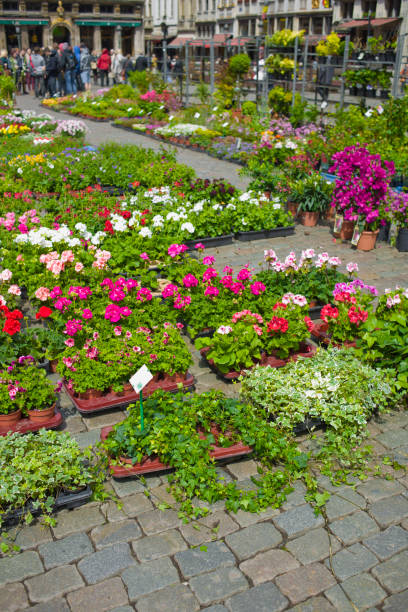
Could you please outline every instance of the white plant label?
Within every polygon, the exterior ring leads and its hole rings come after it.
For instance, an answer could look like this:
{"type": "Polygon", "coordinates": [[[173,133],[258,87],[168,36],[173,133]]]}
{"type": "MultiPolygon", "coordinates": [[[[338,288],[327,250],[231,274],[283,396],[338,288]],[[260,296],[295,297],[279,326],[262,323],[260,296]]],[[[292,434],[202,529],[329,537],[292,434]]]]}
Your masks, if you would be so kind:
{"type": "Polygon", "coordinates": [[[194,118],[198,119],[200,117],[200,113],[196,112],[194,115],[194,118]]]}
{"type": "Polygon", "coordinates": [[[137,393],[141,392],[146,385],[153,379],[153,375],[147,367],[148,366],[144,365],[128,380],[134,389],[137,393]]]}

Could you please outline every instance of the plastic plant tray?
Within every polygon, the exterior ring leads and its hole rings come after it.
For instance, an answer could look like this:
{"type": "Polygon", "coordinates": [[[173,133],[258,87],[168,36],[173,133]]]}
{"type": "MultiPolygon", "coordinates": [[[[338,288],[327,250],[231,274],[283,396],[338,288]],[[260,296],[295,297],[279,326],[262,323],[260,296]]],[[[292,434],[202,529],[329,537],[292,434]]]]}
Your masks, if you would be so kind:
{"type": "MultiPolygon", "coordinates": [[[[310,340],[306,340],[303,344],[302,350],[294,353],[286,359],[280,359],[272,356],[268,356],[265,361],[261,362],[257,364],[265,367],[268,366],[278,368],[285,366],[290,361],[295,361],[300,357],[309,358],[315,355],[317,348],[315,344],[310,340]]],[[[237,379],[245,372],[243,370],[239,372],[235,371],[231,371],[223,374],[217,367],[212,359],[207,359],[206,354],[209,349],[204,347],[200,352],[202,356],[206,361],[211,369],[225,382],[232,382],[237,379]]],[[[252,366],[251,368],[245,368],[249,370],[256,366],[252,366]]]]}
{"type": "Polygon", "coordinates": [[[273,229],[267,230],[257,230],[241,232],[236,232],[235,236],[237,240],[246,242],[254,240],[267,239],[278,237],[283,237],[295,234],[295,226],[288,226],[286,227],[278,227],[273,229]]]}
{"type": "Polygon", "coordinates": [[[60,426],[63,421],[62,414],[58,411],[56,411],[53,417],[39,424],[34,421],[32,421],[28,418],[23,418],[18,421],[13,427],[6,429],[2,429],[0,426],[0,436],[5,436],[9,433],[16,433],[25,434],[25,433],[38,431],[43,428],[50,429],[55,429],[60,426]]]}
{"type": "MultiPolygon", "coordinates": [[[[131,462],[120,465],[115,465],[110,461],[110,467],[113,477],[117,479],[127,478],[140,475],[156,472],[171,471],[173,467],[163,464],[157,457],[153,459],[148,458],[141,462],[134,465],[131,462]]],[[[252,453],[252,448],[240,442],[238,442],[228,447],[223,447],[213,446],[209,455],[217,460],[225,460],[247,455],[252,453]]],[[[114,426],[109,426],[101,429],[101,440],[105,440],[114,426]]]]}
{"type": "MultiPolygon", "coordinates": [[[[133,402],[139,401],[139,394],[134,391],[127,392],[122,394],[118,394],[113,392],[107,393],[102,396],[90,399],[82,399],[76,396],[67,386],[64,381],[64,388],[78,411],[82,414],[87,414],[99,412],[115,408],[124,407],[133,402]]],[[[176,382],[163,380],[155,383],[152,381],[143,389],[143,397],[145,398],[152,394],[155,390],[161,389],[170,392],[174,392],[178,390],[178,383],[176,382]]],[[[189,389],[194,386],[195,382],[194,377],[188,372],[183,383],[183,389],[189,389]]]]}
{"type": "Polygon", "coordinates": [[[235,234],[230,234],[222,235],[214,237],[197,238],[197,239],[186,241],[185,245],[186,244],[189,248],[189,250],[194,250],[196,243],[202,243],[207,248],[209,248],[227,245],[232,243],[235,234]]]}
{"type": "MultiPolygon", "coordinates": [[[[92,495],[92,490],[88,485],[86,488],[80,491],[68,493],[69,492],[61,492],[56,498],[53,509],[57,511],[64,509],[72,509],[80,506],[88,502],[92,495]]],[[[24,511],[19,509],[8,513],[4,515],[3,520],[6,527],[14,525],[20,522],[24,511]]],[[[37,517],[41,515],[41,509],[33,508],[32,503],[27,504],[26,510],[30,510],[33,516],[37,517]]]]}

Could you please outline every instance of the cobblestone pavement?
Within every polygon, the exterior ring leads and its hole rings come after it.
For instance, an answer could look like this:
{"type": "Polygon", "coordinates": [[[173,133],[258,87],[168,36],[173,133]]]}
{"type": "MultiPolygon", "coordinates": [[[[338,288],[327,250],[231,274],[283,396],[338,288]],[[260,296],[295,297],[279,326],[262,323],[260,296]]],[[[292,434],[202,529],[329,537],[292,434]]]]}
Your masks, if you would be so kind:
{"type": "MultiPolygon", "coordinates": [[[[385,467],[386,477],[357,481],[354,487],[333,487],[322,477],[322,483],[333,494],[327,505],[327,519],[315,516],[311,507],[304,500],[304,489],[299,483],[280,509],[271,508],[259,515],[226,512],[223,502],[215,504],[197,531],[191,524],[183,525],[174,510],[160,511],[157,507],[161,501],[173,502],[166,490],[166,476],[152,476],[145,478],[152,497],[144,495],[145,486],[138,480],[110,481],[105,485],[116,492],[122,503],[121,510],[112,502],[90,503],[80,508],[59,512],[57,526],[47,530],[36,524],[21,529],[15,536],[21,552],[10,558],[0,558],[0,612],[10,612],[30,608],[39,612],[81,612],[85,610],[125,612],[192,612],[205,609],[209,612],[335,612],[363,611],[408,612],[408,477],[405,471],[385,467]],[[219,529],[214,541],[213,527],[219,529]]],[[[238,243],[209,251],[216,256],[219,267],[228,262],[236,266],[249,262],[255,266],[262,258],[264,248],[274,248],[280,256],[307,247],[325,250],[347,261],[354,260],[360,264],[361,277],[382,287],[408,283],[408,256],[384,244],[371,253],[351,252],[349,245],[334,243],[327,227],[307,229],[298,226],[295,236],[251,243],[238,243]]],[[[386,455],[404,465],[408,465],[408,413],[394,412],[371,422],[369,426],[376,462],[386,455]]],[[[77,413],[64,393],[61,400],[66,420],[65,426],[83,447],[98,441],[101,427],[119,422],[126,415],[122,411],[112,411],[84,419],[77,413]]],[[[256,474],[256,461],[249,458],[219,467],[220,477],[237,480],[245,487],[251,487],[251,476],[256,474]]],[[[237,386],[223,384],[206,368],[192,347],[197,391],[220,387],[232,394],[237,392],[237,386]]],[[[91,129],[100,132],[109,127],[92,123],[91,129]]]]}

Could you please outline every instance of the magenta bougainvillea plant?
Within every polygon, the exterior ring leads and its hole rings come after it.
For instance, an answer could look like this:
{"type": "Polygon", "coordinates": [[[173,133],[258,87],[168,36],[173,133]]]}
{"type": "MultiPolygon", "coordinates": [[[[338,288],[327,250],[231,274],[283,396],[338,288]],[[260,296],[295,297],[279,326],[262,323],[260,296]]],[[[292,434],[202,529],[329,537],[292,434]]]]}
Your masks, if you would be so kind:
{"type": "Polygon", "coordinates": [[[334,164],[329,170],[338,177],[336,181],[331,204],[347,220],[358,222],[367,230],[376,230],[381,224],[385,224],[383,213],[385,206],[391,177],[395,172],[394,163],[382,160],[380,155],[370,154],[368,150],[358,144],[347,148],[333,155],[334,164]]]}

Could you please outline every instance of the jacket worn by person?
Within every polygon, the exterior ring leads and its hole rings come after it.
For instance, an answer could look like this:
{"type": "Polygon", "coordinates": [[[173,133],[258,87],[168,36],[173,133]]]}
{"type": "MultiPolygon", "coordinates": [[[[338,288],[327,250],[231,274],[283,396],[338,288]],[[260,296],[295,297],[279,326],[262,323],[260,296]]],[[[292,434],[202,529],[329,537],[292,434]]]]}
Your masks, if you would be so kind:
{"type": "Polygon", "coordinates": [[[77,64],[77,60],[75,56],[75,55],[71,49],[68,49],[63,52],[62,57],[62,65],[65,71],[73,70],[76,68],[77,64]]]}
{"type": "Polygon", "coordinates": [[[47,60],[46,65],[46,72],[48,76],[52,76],[56,77],[58,75],[59,69],[59,65],[57,52],[54,48],[50,54],[50,55],[47,60]]]}
{"type": "Polygon", "coordinates": [[[44,74],[45,66],[45,61],[43,57],[41,55],[33,53],[30,60],[31,74],[34,76],[41,76],[44,74]]]}
{"type": "Polygon", "coordinates": [[[109,53],[107,49],[104,49],[101,55],[98,60],[97,65],[98,69],[101,70],[110,70],[111,60],[109,53]]]}
{"type": "Polygon", "coordinates": [[[91,63],[92,59],[88,49],[86,48],[85,48],[81,50],[80,59],[80,71],[83,72],[91,69],[91,63]]]}

